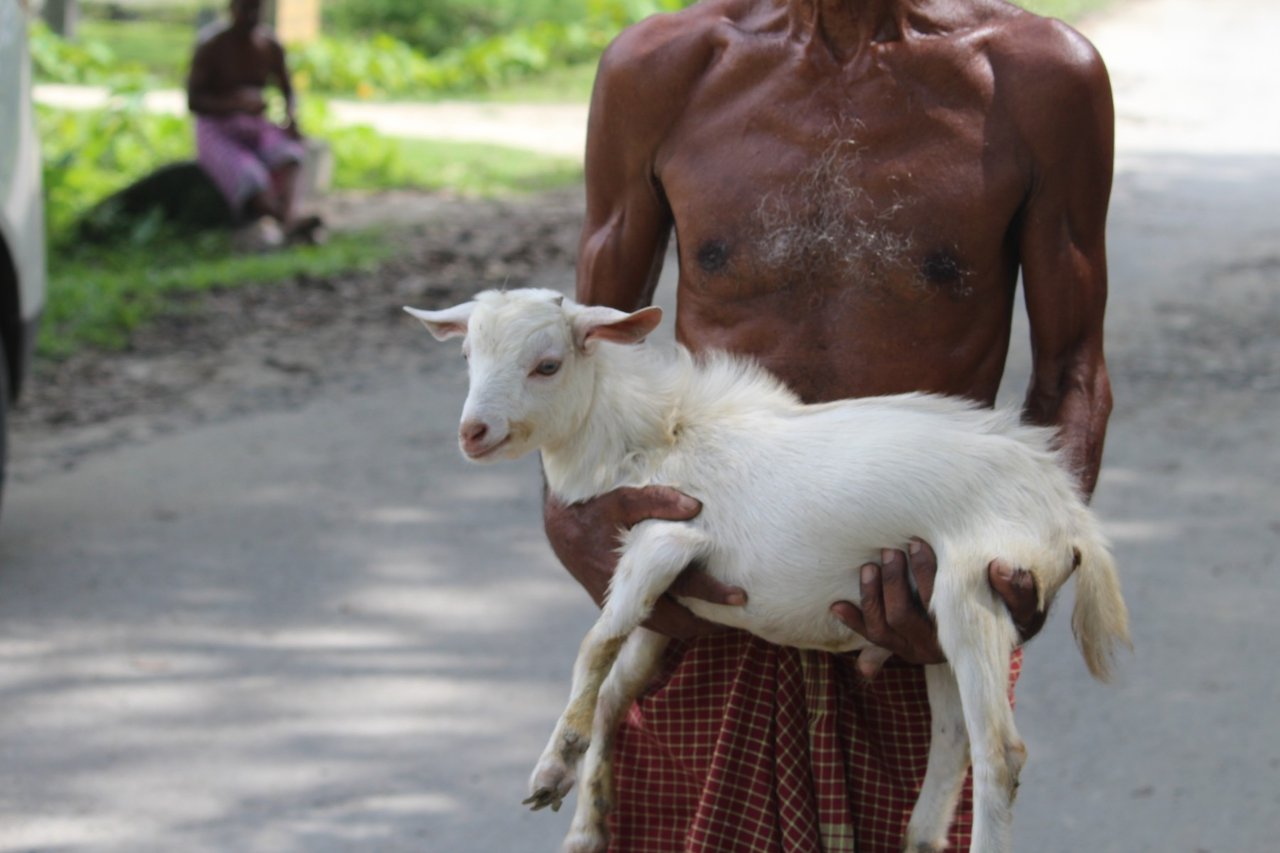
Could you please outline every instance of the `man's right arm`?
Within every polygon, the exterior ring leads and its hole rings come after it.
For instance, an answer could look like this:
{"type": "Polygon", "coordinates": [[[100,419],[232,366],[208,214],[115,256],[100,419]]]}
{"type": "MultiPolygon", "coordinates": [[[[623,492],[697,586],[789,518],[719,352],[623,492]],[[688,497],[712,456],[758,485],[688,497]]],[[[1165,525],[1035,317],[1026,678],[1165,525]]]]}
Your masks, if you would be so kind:
{"type": "Polygon", "coordinates": [[[647,22],[623,33],[602,55],[593,91],[588,124],[585,161],[586,213],[577,266],[576,297],[580,303],[603,305],[632,312],[650,303],[662,266],[673,218],[661,192],[653,163],[668,120],[656,103],[644,74],[644,59],[654,27],[647,22]]]}
{"type": "MultiPolygon", "coordinates": [[[[673,220],[654,173],[654,159],[674,106],[670,87],[657,87],[645,67],[666,22],[653,19],[620,35],[602,57],[592,97],[586,151],[586,213],[577,266],[576,297],[579,302],[632,311],[651,303],[661,269],[673,220]],[[659,91],[670,93],[663,97],[653,97],[659,91]]],[[[616,561],[617,532],[647,519],[687,520],[701,509],[697,501],[670,488],[652,487],[644,489],[621,489],[580,504],[567,506],[548,494],[544,503],[544,520],[547,537],[560,560],[599,605],[603,601],[616,561]]],[[[660,601],[648,626],[672,636],[690,636],[710,630],[708,625],[674,602],[660,601]]],[[[742,591],[724,588],[698,572],[680,592],[726,604],[743,603],[742,591]]]]}

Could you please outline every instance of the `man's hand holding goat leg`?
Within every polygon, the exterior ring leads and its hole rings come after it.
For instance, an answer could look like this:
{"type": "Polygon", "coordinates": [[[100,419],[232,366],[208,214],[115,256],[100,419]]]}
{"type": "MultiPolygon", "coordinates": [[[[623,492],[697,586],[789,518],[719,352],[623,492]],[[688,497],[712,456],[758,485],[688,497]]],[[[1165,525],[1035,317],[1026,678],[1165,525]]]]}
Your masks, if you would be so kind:
{"type": "MultiPolygon", "coordinates": [[[[598,606],[603,605],[618,559],[618,534],[646,520],[684,521],[696,517],[701,510],[701,503],[671,487],[652,486],[643,488],[621,488],[587,501],[570,505],[561,503],[548,493],[544,508],[545,527],[556,555],[591,596],[598,606]]],[[[716,604],[740,606],[746,603],[746,593],[741,589],[722,584],[696,566],[690,566],[671,587],[668,595],[659,600],[645,625],[654,631],[680,640],[726,630],[723,626],[701,619],[673,600],[672,596],[694,597],[716,604]]]]}
{"type": "MultiPolygon", "coordinates": [[[[832,604],[832,613],[849,627],[875,644],[858,653],[858,670],[864,678],[873,678],[891,655],[917,665],[942,663],[947,660],[937,640],[936,627],[929,611],[937,565],[936,555],[928,543],[913,539],[906,552],[888,549],[883,552],[881,564],[869,563],[859,567],[861,608],[848,600],[832,604]]],[[[1039,608],[1039,597],[1033,576],[1024,569],[1012,567],[1002,560],[993,560],[988,567],[989,583],[1008,608],[1023,643],[1032,638],[1044,624],[1048,612],[1039,608]]]]}

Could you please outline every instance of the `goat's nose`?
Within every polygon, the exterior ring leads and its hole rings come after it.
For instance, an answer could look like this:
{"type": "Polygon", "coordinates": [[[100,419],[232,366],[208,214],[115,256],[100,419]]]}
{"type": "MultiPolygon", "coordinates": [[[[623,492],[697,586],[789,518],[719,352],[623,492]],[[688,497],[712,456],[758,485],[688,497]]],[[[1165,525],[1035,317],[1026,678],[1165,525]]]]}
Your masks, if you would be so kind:
{"type": "Polygon", "coordinates": [[[479,421],[464,422],[460,427],[460,435],[464,442],[468,444],[474,444],[480,442],[487,435],[488,429],[487,425],[483,422],[479,421]]]}

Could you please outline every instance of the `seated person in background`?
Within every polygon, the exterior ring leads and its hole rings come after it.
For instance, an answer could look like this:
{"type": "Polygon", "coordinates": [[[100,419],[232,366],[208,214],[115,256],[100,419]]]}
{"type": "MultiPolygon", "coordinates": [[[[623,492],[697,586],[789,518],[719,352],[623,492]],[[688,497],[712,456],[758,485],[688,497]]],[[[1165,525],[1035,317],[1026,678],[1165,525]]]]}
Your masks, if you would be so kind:
{"type": "Polygon", "coordinates": [[[259,240],[269,246],[281,244],[285,239],[312,241],[318,238],[321,222],[317,216],[296,218],[294,206],[298,178],[305,151],[295,118],[295,103],[283,49],[268,29],[260,26],[262,0],[230,0],[231,21],[202,36],[193,58],[187,87],[189,108],[196,117],[198,160],[227,200],[235,217],[255,219],[259,240]],[[285,97],[287,121],[280,127],[267,118],[263,91],[269,82],[278,86],[285,97]]]}

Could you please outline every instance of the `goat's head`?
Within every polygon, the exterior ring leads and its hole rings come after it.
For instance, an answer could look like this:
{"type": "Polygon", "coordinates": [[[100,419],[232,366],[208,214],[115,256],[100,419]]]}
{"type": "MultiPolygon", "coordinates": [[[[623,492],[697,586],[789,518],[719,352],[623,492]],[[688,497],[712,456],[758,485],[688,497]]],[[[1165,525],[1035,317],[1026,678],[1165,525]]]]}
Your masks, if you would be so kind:
{"type": "Polygon", "coordinates": [[[654,306],[630,314],[610,308],[579,305],[550,290],[524,289],[480,292],[473,301],[438,311],[405,310],[420,320],[438,341],[463,336],[463,352],[469,364],[470,387],[463,411],[458,437],[462,451],[471,460],[489,460],[500,457],[515,458],[531,450],[561,444],[581,428],[591,407],[597,377],[592,357],[599,342],[638,343],[658,325],[662,311],[654,306]]]}

